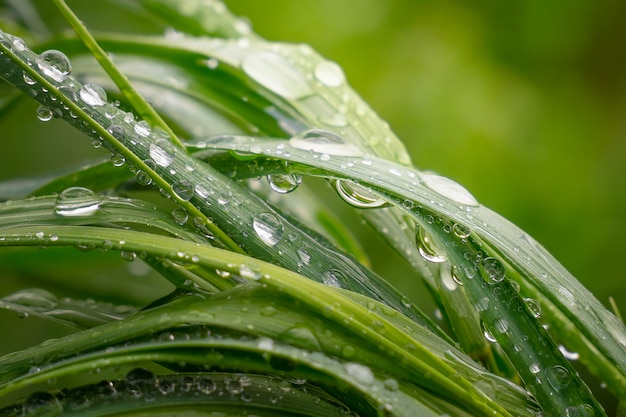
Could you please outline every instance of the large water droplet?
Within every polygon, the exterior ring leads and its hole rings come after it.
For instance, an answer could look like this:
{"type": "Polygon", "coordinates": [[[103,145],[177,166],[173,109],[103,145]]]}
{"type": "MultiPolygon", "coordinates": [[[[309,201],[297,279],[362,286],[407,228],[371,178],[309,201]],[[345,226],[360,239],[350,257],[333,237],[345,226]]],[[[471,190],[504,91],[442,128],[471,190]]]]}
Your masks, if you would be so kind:
{"type": "Polygon", "coordinates": [[[472,194],[459,184],[452,180],[438,175],[430,174],[425,174],[421,176],[422,182],[429,188],[450,200],[463,205],[476,206],[479,204],[472,194]]]}
{"type": "Polygon", "coordinates": [[[320,129],[311,129],[299,133],[289,140],[290,145],[298,149],[307,150],[324,154],[340,156],[362,156],[363,152],[355,146],[345,141],[345,139],[335,133],[320,129]]]}
{"type": "Polygon", "coordinates": [[[152,129],[148,122],[144,120],[141,120],[135,124],[134,129],[135,133],[136,133],[140,136],[144,137],[148,137],[150,134],[152,129]]]}
{"type": "Polygon", "coordinates": [[[91,190],[81,187],[72,187],[63,191],[57,198],[55,204],[55,211],[57,215],[67,217],[88,216],[94,214],[99,210],[101,203],[101,198],[91,190]]]}
{"type": "Polygon", "coordinates": [[[307,249],[303,248],[299,248],[297,251],[297,254],[302,264],[307,265],[310,263],[311,259],[311,255],[307,249]]]}
{"type": "Polygon", "coordinates": [[[281,194],[285,194],[294,191],[302,181],[302,176],[293,174],[275,174],[267,176],[267,180],[271,188],[275,191],[281,194]]]}
{"type": "Polygon", "coordinates": [[[321,351],[321,346],[319,341],[312,329],[304,323],[299,323],[282,334],[280,338],[283,342],[295,345],[311,351],[321,351]]]}
{"type": "Polygon", "coordinates": [[[93,106],[102,106],[106,104],[107,100],[107,94],[103,88],[96,84],[91,83],[83,85],[79,91],[79,96],[82,101],[86,104],[93,106]]]}
{"type": "Polygon", "coordinates": [[[345,81],[345,76],[340,66],[334,62],[330,61],[323,61],[318,64],[315,69],[315,78],[319,81],[324,85],[328,87],[338,87],[342,85],[345,81]]]}
{"type": "Polygon", "coordinates": [[[37,57],[36,61],[39,68],[45,76],[52,79],[57,82],[61,82],[64,81],[71,71],[71,65],[69,60],[65,54],[57,50],[47,50],[37,57]]]}
{"type": "Polygon", "coordinates": [[[332,184],[341,198],[349,204],[358,208],[379,208],[388,205],[386,201],[363,187],[347,180],[333,180],[332,184]]]}
{"type": "Polygon", "coordinates": [[[437,263],[441,263],[447,261],[447,257],[446,253],[436,246],[429,235],[426,233],[422,227],[418,227],[416,235],[416,243],[418,251],[422,257],[426,260],[430,262],[437,263]]]}
{"type": "Polygon", "coordinates": [[[266,245],[272,246],[276,245],[281,239],[284,231],[282,223],[273,213],[261,213],[253,217],[253,227],[256,233],[266,245]]]}
{"type": "Polygon", "coordinates": [[[526,306],[533,316],[535,318],[539,318],[541,315],[541,307],[540,303],[536,300],[531,298],[524,298],[524,302],[526,306]]]}
{"type": "Polygon", "coordinates": [[[167,167],[173,163],[175,156],[175,150],[174,145],[165,139],[160,139],[155,142],[150,144],[149,148],[149,152],[150,156],[158,166],[167,167]]]}
{"type": "Polygon", "coordinates": [[[506,271],[504,266],[501,261],[495,258],[489,257],[483,260],[481,264],[481,268],[485,275],[485,280],[490,283],[496,283],[500,282],[504,279],[506,271]]]}
{"type": "Polygon", "coordinates": [[[180,180],[175,182],[172,186],[172,191],[177,197],[183,201],[189,201],[193,197],[194,193],[194,186],[187,180],[180,180]]]}
{"type": "Polygon", "coordinates": [[[276,94],[289,99],[297,99],[305,97],[312,94],[313,92],[306,78],[298,68],[285,58],[273,52],[265,51],[260,51],[252,54],[245,58],[242,64],[242,69],[248,76],[261,85],[276,94]]]}

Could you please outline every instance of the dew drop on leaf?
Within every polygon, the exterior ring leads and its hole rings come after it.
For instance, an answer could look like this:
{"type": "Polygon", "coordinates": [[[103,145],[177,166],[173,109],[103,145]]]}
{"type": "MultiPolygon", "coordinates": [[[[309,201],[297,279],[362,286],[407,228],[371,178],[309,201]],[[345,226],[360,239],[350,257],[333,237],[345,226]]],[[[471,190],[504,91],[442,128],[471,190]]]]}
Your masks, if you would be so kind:
{"type": "Polygon", "coordinates": [[[297,254],[301,262],[305,265],[309,265],[309,264],[311,260],[311,255],[307,249],[303,248],[299,248],[298,250],[297,248],[297,254]]]}
{"type": "Polygon", "coordinates": [[[103,88],[96,84],[91,83],[83,85],[79,91],[79,96],[82,101],[86,104],[92,106],[103,106],[107,101],[107,94],[103,88]]]}
{"type": "Polygon", "coordinates": [[[471,230],[466,226],[459,223],[455,223],[452,228],[453,233],[458,237],[464,239],[469,237],[471,233],[471,230]]]}
{"type": "Polygon", "coordinates": [[[124,165],[125,163],[125,157],[122,155],[118,153],[113,153],[111,157],[112,164],[116,167],[120,167],[124,165]]]}
{"type": "Polygon", "coordinates": [[[142,137],[147,137],[150,135],[151,131],[152,130],[150,125],[145,120],[141,120],[135,124],[133,128],[134,128],[135,133],[142,137]]]}
{"type": "Polygon", "coordinates": [[[70,61],[65,54],[57,50],[46,50],[37,57],[36,62],[42,73],[47,77],[57,82],[63,82],[71,72],[71,66],[70,61]]]}
{"type": "Polygon", "coordinates": [[[45,106],[39,106],[36,111],[37,118],[42,122],[46,122],[52,119],[53,117],[53,113],[51,109],[45,106]]]}
{"type": "Polygon", "coordinates": [[[32,79],[25,71],[23,74],[23,78],[24,82],[28,85],[34,85],[37,83],[36,80],[32,79]]]}
{"type": "Polygon", "coordinates": [[[430,236],[426,233],[422,227],[418,227],[416,235],[416,243],[418,251],[422,257],[426,260],[430,262],[437,263],[441,263],[447,261],[447,255],[440,249],[435,245],[430,236]]]}
{"type": "Polygon", "coordinates": [[[363,152],[355,146],[346,142],[344,138],[335,133],[326,130],[318,129],[311,129],[300,132],[289,140],[289,144],[295,148],[305,150],[331,155],[342,156],[362,156],[363,152]]]}
{"type": "Polygon", "coordinates": [[[533,316],[535,318],[539,318],[541,315],[541,307],[540,303],[536,300],[531,298],[524,298],[524,302],[526,306],[533,316]]]}
{"type": "Polygon", "coordinates": [[[313,91],[307,80],[299,68],[282,56],[274,52],[266,51],[260,51],[247,56],[242,63],[242,69],[247,75],[259,84],[277,95],[290,99],[299,99],[311,95],[313,91]]]}
{"type": "Polygon", "coordinates": [[[315,68],[314,73],[317,80],[325,86],[330,87],[338,87],[345,83],[345,76],[343,71],[339,65],[334,62],[330,61],[323,61],[318,64],[315,68]]]}
{"type": "Polygon", "coordinates": [[[323,283],[329,286],[339,288],[345,288],[347,284],[345,283],[346,278],[341,271],[335,269],[331,269],[322,273],[321,277],[323,283]]]}
{"type": "Polygon", "coordinates": [[[175,150],[174,145],[165,139],[160,139],[155,142],[150,144],[149,148],[149,152],[150,156],[158,166],[167,167],[171,165],[174,160],[175,156],[175,150]]]}
{"type": "Polygon", "coordinates": [[[172,191],[177,197],[183,201],[189,201],[193,197],[194,193],[194,186],[187,180],[182,180],[174,182],[172,186],[172,191]]]}
{"type": "Polygon", "coordinates": [[[260,213],[253,217],[253,228],[256,233],[263,242],[270,246],[276,245],[281,239],[284,231],[282,223],[273,213],[260,213]]]}
{"type": "Polygon", "coordinates": [[[172,216],[175,222],[180,225],[184,225],[187,221],[189,216],[188,215],[187,211],[182,208],[178,208],[172,211],[172,216]]]}
{"type": "Polygon", "coordinates": [[[71,217],[88,216],[94,214],[99,210],[101,203],[101,198],[91,190],[81,187],[72,187],[63,191],[57,198],[55,204],[55,211],[57,215],[65,217],[71,217]]]}
{"type": "Polygon", "coordinates": [[[379,208],[387,205],[387,202],[383,199],[374,194],[365,188],[350,181],[346,180],[333,180],[332,184],[338,194],[344,201],[353,206],[359,208],[379,208]]]}
{"type": "Polygon", "coordinates": [[[302,176],[293,174],[272,174],[267,176],[267,180],[272,190],[281,194],[285,194],[294,191],[302,181],[302,176]]]}
{"type": "Polygon", "coordinates": [[[557,390],[561,390],[567,387],[570,383],[572,379],[570,374],[568,370],[562,366],[558,365],[555,365],[547,369],[546,374],[549,383],[553,388],[557,390]]]}
{"type": "Polygon", "coordinates": [[[430,174],[425,174],[421,176],[422,182],[429,188],[444,197],[454,202],[465,205],[472,206],[479,206],[478,202],[472,194],[459,184],[452,180],[438,175],[430,174]]]}
{"type": "Polygon", "coordinates": [[[344,364],[344,367],[347,373],[353,378],[357,381],[364,384],[370,384],[374,383],[375,379],[374,375],[370,368],[364,365],[357,363],[353,363],[352,362],[344,364]]]}
{"type": "Polygon", "coordinates": [[[504,279],[505,275],[505,268],[503,264],[497,258],[488,257],[483,260],[481,264],[481,269],[485,274],[485,278],[488,283],[496,283],[500,282],[504,279]]]}

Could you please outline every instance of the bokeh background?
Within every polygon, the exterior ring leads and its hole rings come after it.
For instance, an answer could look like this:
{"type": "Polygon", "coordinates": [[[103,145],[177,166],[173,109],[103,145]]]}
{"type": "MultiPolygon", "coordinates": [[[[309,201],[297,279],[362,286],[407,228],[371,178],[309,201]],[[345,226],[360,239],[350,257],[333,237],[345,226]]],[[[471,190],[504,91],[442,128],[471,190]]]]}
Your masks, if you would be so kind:
{"type": "MultiPolygon", "coordinates": [[[[623,42],[626,37],[626,3],[615,0],[531,0],[516,2],[485,0],[464,1],[458,0],[225,0],[234,12],[248,17],[255,31],[269,40],[308,43],[321,54],[341,65],[350,84],[391,126],[410,151],[416,166],[448,176],[466,187],[483,203],[533,235],[607,306],[611,296],[626,314],[626,58],[623,42]]],[[[22,103],[8,119],[0,120],[0,180],[22,175],[35,175],[62,168],[69,163],[102,154],[60,122],[54,120],[56,137],[51,137],[49,127],[34,118],[34,103],[22,103]]],[[[6,295],[27,281],[37,286],[38,265],[47,265],[50,274],[74,276],[82,265],[67,265],[60,253],[48,250],[36,255],[5,251],[0,254],[0,295],[6,295]]],[[[380,242],[362,230],[358,231],[373,254],[373,266],[412,298],[425,303],[424,290],[395,256],[380,250],[380,242]]],[[[90,276],[96,293],[113,300],[116,290],[107,285],[107,275],[125,273],[142,277],[146,271],[129,271],[129,266],[106,254],[85,254],[84,265],[99,265],[98,272],[90,276]]],[[[127,23],[128,16],[107,12],[87,0],[68,1],[92,29],[112,30],[127,23]]],[[[30,342],[26,337],[17,342],[5,340],[0,343],[0,354],[30,342]]],[[[64,331],[58,327],[33,327],[37,337],[45,337],[45,330],[60,336],[64,331]]],[[[65,26],[53,12],[44,15],[53,29],[65,26]]],[[[49,1],[34,1],[44,9],[53,9],[49,1]]],[[[0,312],[0,319],[7,319],[8,313],[0,312]]]]}

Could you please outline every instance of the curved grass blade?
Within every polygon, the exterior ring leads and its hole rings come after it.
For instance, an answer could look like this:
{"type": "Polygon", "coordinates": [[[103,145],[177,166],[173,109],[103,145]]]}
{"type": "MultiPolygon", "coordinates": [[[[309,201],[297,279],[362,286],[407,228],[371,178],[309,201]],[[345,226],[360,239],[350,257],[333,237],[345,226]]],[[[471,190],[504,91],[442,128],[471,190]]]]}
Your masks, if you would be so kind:
{"type": "MultiPolygon", "coordinates": [[[[347,255],[333,247],[329,242],[313,237],[299,225],[294,225],[264,201],[204,164],[199,162],[181,150],[174,148],[158,129],[146,129],[142,122],[129,121],[128,115],[100,97],[95,105],[91,104],[93,86],[86,88],[69,76],[59,87],[27,64],[27,60],[36,60],[36,55],[27,49],[14,51],[0,43],[6,52],[0,58],[0,65],[9,69],[2,75],[11,83],[28,91],[42,87],[49,93],[35,94],[35,99],[54,110],[66,121],[123,156],[132,169],[150,177],[159,188],[171,197],[192,216],[204,219],[204,224],[231,250],[252,252],[258,257],[297,271],[302,267],[299,252],[304,249],[311,254],[310,263],[300,270],[311,279],[320,280],[337,270],[350,277],[349,280],[331,278],[335,285],[345,285],[356,292],[362,292],[385,302],[414,319],[429,326],[443,337],[444,333],[413,305],[407,306],[402,302],[402,296],[385,281],[347,255]],[[23,71],[31,75],[38,85],[24,84],[23,71]],[[49,100],[50,94],[58,99],[49,100]],[[89,97],[85,103],[86,92],[89,97]]],[[[0,34],[6,40],[11,35],[0,34]]]]}
{"type": "MultiPolygon", "coordinates": [[[[432,235],[440,247],[446,247],[455,257],[453,264],[458,268],[457,274],[466,276],[469,283],[475,275],[485,275],[484,280],[490,282],[491,267],[476,267],[485,263],[479,257],[503,256],[526,279],[534,283],[541,280],[543,293],[571,321],[584,329],[582,335],[602,347],[603,355],[585,358],[587,362],[603,362],[601,377],[616,383],[612,387],[618,395],[623,395],[625,377],[622,369],[625,346],[623,342],[626,329],[615,320],[610,322],[609,328],[595,325],[589,327],[589,322],[597,323],[596,317],[611,316],[592,295],[569,274],[553,275],[549,278],[538,272],[548,270],[564,272],[562,266],[527,236],[510,224],[505,228],[497,229],[504,221],[493,221],[494,214],[481,206],[459,185],[443,178],[419,173],[374,157],[347,157],[342,154],[320,158],[321,152],[290,146],[283,141],[277,141],[271,144],[264,139],[260,154],[289,161],[288,169],[282,172],[305,175],[310,174],[350,181],[357,181],[405,210],[432,235]],[[445,232],[444,227],[452,228],[455,223],[468,227],[473,236],[480,236],[480,241],[445,232]],[[568,308],[568,295],[576,293],[587,302],[589,310],[584,313],[578,308],[568,308]],[[350,166],[350,173],[346,173],[345,166],[350,166]],[[406,209],[408,200],[412,209],[406,209]],[[568,288],[566,295],[562,288],[568,288]]],[[[485,297],[493,303],[481,312],[481,317],[491,316],[485,321],[495,335],[500,334],[498,341],[504,348],[509,342],[511,332],[498,330],[498,320],[505,320],[512,325],[518,321],[511,310],[513,306],[529,313],[519,318],[528,317],[515,338],[532,338],[537,345],[528,347],[524,352],[544,352],[545,358],[529,357],[520,358],[516,367],[529,387],[535,385],[537,396],[545,389],[544,406],[548,411],[553,406],[562,413],[578,395],[582,404],[589,404],[603,414],[582,382],[574,377],[575,373],[570,364],[562,358],[556,346],[531,316],[521,299],[505,279],[504,283],[491,286],[473,285],[470,295],[477,305],[485,297]],[[538,378],[551,370],[566,369],[569,390],[577,386],[578,394],[559,404],[563,398],[557,393],[561,390],[538,378]],[[505,292],[513,301],[504,302],[493,290],[505,292]],[[507,311],[511,314],[510,318],[495,317],[507,311]],[[570,387],[569,376],[574,382],[570,387]]],[[[231,138],[218,138],[203,144],[208,147],[248,153],[251,146],[259,146],[255,139],[231,138]]],[[[520,346],[508,345],[507,356],[516,357],[520,346]]],[[[565,338],[581,337],[572,333],[558,335],[565,338]]],[[[489,262],[499,266],[500,260],[489,262]]]]}
{"type": "MultiPolygon", "coordinates": [[[[274,265],[256,261],[242,255],[162,236],[146,236],[142,233],[116,230],[114,235],[124,239],[126,250],[145,251],[156,257],[192,259],[197,264],[229,272],[258,282],[264,286],[274,289],[288,298],[297,300],[298,305],[323,316],[322,327],[339,326],[343,330],[330,333],[344,337],[357,337],[362,345],[372,347],[366,352],[346,352],[340,348],[344,343],[333,343],[325,332],[312,339],[310,330],[300,329],[282,336],[289,336],[289,343],[304,344],[302,348],[309,349],[328,345],[326,349],[331,349],[333,356],[341,357],[350,354],[350,360],[357,358],[356,354],[381,355],[375,360],[363,360],[372,366],[382,366],[386,372],[403,375],[415,383],[436,391],[445,398],[462,403],[480,413],[487,412],[496,415],[510,415],[507,411],[480,391],[480,387],[461,377],[454,368],[463,362],[456,362],[452,365],[437,356],[420,342],[416,341],[402,329],[398,329],[384,317],[376,314],[352,302],[332,288],[318,284],[274,265]],[[177,248],[178,252],[172,254],[171,247],[177,248]],[[398,361],[404,366],[398,367],[398,361]]],[[[72,245],[78,240],[91,239],[91,243],[97,245],[110,238],[111,232],[101,228],[91,231],[88,227],[65,226],[50,227],[39,226],[4,229],[0,232],[4,238],[0,243],[4,245],[29,245],[37,242],[32,236],[34,228],[43,232],[47,236],[53,229],[60,238],[50,245],[72,245]]],[[[250,331],[245,322],[235,319],[228,319],[227,310],[221,310],[219,315],[208,314],[206,309],[216,305],[215,301],[207,304],[201,299],[202,309],[190,309],[201,316],[185,314],[179,316],[180,323],[198,323],[198,319],[207,320],[227,320],[231,326],[241,326],[241,331],[250,331]]],[[[169,304],[166,317],[163,310],[157,309],[148,310],[145,314],[154,314],[156,322],[136,319],[132,332],[148,331],[153,332],[161,326],[172,326],[176,322],[174,304],[169,304]]],[[[12,378],[23,373],[23,369],[16,367],[22,356],[27,360],[33,359],[30,352],[6,356],[7,366],[2,368],[2,374],[12,378]]],[[[122,338],[130,337],[129,319],[107,331],[107,341],[109,345],[122,338]]],[[[40,346],[37,352],[43,358],[54,349],[57,354],[64,349],[63,343],[78,343],[75,337],[51,346],[40,346]]],[[[89,335],[89,330],[81,336],[83,350],[102,342],[89,335]]],[[[223,308],[232,310],[233,317],[242,315],[242,309],[227,298],[223,308]]],[[[256,321],[253,329],[258,332],[263,328],[280,324],[277,320],[256,321]]],[[[428,338],[434,338],[434,334],[427,331],[428,338]]],[[[289,308],[290,315],[294,314],[293,308],[289,308]]],[[[288,319],[291,327],[294,319],[288,319]]],[[[442,339],[443,346],[449,346],[442,339]]],[[[255,311],[253,317],[259,318],[255,311]]]]}

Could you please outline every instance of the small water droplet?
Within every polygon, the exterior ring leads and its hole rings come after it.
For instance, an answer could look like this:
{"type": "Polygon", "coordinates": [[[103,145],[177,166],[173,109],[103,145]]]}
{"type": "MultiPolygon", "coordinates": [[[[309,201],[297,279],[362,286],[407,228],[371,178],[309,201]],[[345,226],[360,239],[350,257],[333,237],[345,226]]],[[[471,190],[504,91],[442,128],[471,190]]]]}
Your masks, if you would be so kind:
{"type": "Polygon", "coordinates": [[[304,265],[308,265],[310,263],[311,257],[311,256],[308,250],[303,248],[299,248],[298,250],[297,248],[297,254],[300,260],[304,265]]]}
{"type": "Polygon", "coordinates": [[[559,345],[558,347],[563,356],[567,359],[571,361],[573,361],[578,360],[580,356],[579,353],[570,351],[563,345],[559,345]]]}
{"type": "Polygon", "coordinates": [[[33,79],[25,72],[23,74],[23,78],[24,82],[28,85],[34,85],[38,82],[37,81],[33,79]]]}
{"type": "Polygon", "coordinates": [[[134,130],[139,136],[144,137],[148,137],[150,134],[152,129],[148,122],[144,120],[141,120],[134,125],[134,130]]]}
{"type": "Polygon", "coordinates": [[[212,378],[208,377],[204,377],[199,379],[196,384],[196,387],[198,391],[204,394],[210,394],[216,391],[217,387],[216,383],[212,378]]]}
{"type": "Polygon", "coordinates": [[[556,365],[549,368],[546,372],[546,374],[548,381],[553,388],[557,390],[561,390],[565,388],[570,384],[571,380],[571,376],[568,370],[562,366],[556,365]]]}
{"type": "Polygon", "coordinates": [[[121,251],[120,253],[123,260],[130,262],[134,261],[137,257],[137,255],[135,252],[129,251],[121,251]]]}
{"type": "Polygon", "coordinates": [[[340,197],[346,202],[351,205],[358,208],[379,208],[389,204],[385,200],[374,194],[365,188],[348,180],[333,180],[332,184],[340,197]]]}
{"type": "Polygon", "coordinates": [[[291,344],[312,351],[321,351],[321,347],[320,343],[312,329],[303,323],[299,323],[289,329],[284,333],[282,334],[280,339],[285,343],[291,344]]]}
{"type": "Polygon", "coordinates": [[[541,370],[540,365],[534,362],[529,365],[529,369],[531,373],[536,374],[540,372],[541,370]]]}
{"type": "Polygon", "coordinates": [[[175,150],[174,145],[165,139],[160,139],[155,142],[150,144],[149,148],[149,152],[150,156],[158,166],[167,167],[171,165],[174,160],[175,156],[175,150]]]}
{"type": "Polygon", "coordinates": [[[136,368],[129,371],[126,375],[126,380],[129,384],[134,385],[142,384],[142,383],[155,381],[156,379],[155,375],[150,371],[144,368],[136,368]]]}
{"type": "Polygon", "coordinates": [[[342,85],[345,81],[345,76],[343,71],[339,65],[334,62],[330,61],[323,61],[318,64],[315,68],[314,72],[316,79],[324,85],[328,87],[338,87],[342,85]]]}
{"type": "Polygon", "coordinates": [[[189,180],[181,180],[175,182],[172,186],[172,191],[180,200],[185,201],[189,201],[193,197],[194,193],[194,187],[189,180]]]}
{"type": "Polygon", "coordinates": [[[458,237],[464,239],[469,237],[471,233],[471,230],[466,226],[459,223],[455,223],[452,228],[453,233],[458,237]]]}
{"type": "Polygon", "coordinates": [[[273,52],[267,51],[260,51],[247,56],[242,63],[242,69],[247,75],[259,84],[278,95],[290,99],[299,99],[311,95],[313,91],[307,80],[299,68],[286,58],[273,52]]]}
{"type": "Polygon", "coordinates": [[[186,210],[182,208],[178,208],[172,211],[172,218],[173,216],[175,222],[180,225],[184,225],[188,220],[188,214],[186,210]]]}
{"type": "Polygon", "coordinates": [[[324,272],[321,277],[323,283],[329,286],[339,288],[345,288],[347,284],[345,283],[346,278],[341,271],[335,269],[331,269],[324,272]]]}
{"type": "Polygon", "coordinates": [[[70,61],[65,54],[57,50],[47,50],[39,55],[36,60],[37,65],[44,75],[52,79],[57,82],[63,82],[71,72],[71,66],[70,61]]]}
{"type": "Polygon", "coordinates": [[[243,264],[241,264],[239,270],[239,275],[243,278],[247,280],[252,280],[256,281],[260,279],[261,279],[262,275],[258,268],[249,265],[243,264]]]}
{"type": "Polygon", "coordinates": [[[481,268],[485,275],[485,280],[489,283],[496,283],[500,282],[504,279],[505,275],[505,268],[503,264],[497,258],[488,257],[483,260],[481,264],[481,268]]]}
{"type": "Polygon", "coordinates": [[[113,153],[111,157],[112,164],[116,167],[120,167],[124,165],[126,160],[124,156],[118,153],[113,153]]]}
{"type": "Polygon", "coordinates": [[[253,217],[253,226],[254,230],[264,243],[270,246],[276,245],[281,239],[284,231],[282,223],[273,213],[261,213],[253,217]]]}
{"type": "Polygon", "coordinates": [[[278,310],[273,306],[271,305],[266,305],[260,308],[260,314],[265,317],[270,317],[276,314],[278,310]]]}
{"type": "Polygon", "coordinates": [[[483,332],[483,334],[486,340],[491,343],[497,343],[497,339],[494,336],[485,325],[483,321],[481,321],[481,325],[483,332]]]}
{"type": "Polygon", "coordinates": [[[91,190],[81,187],[72,187],[63,191],[57,198],[55,204],[55,211],[57,215],[67,217],[88,216],[94,214],[99,210],[101,203],[101,199],[91,190]]]}
{"type": "Polygon", "coordinates": [[[51,109],[45,106],[39,106],[36,111],[37,118],[42,122],[46,122],[52,119],[53,117],[53,113],[51,109]]]}
{"type": "Polygon", "coordinates": [[[430,262],[437,263],[441,263],[447,261],[447,255],[440,249],[436,246],[428,234],[424,230],[422,227],[418,227],[416,235],[416,243],[418,251],[422,257],[426,260],[430,262]]]}
{"type": "Polygon", "coordinates": [[[16,51],[21,52],[26,51],[27,47],[24,41],[20,37],[14,36],[12,38],[12,49],[16,51]]]}
{"type": "Polygon", "coordinates": [[[208,68],[213,70],[217,68],[219,65],[219,61],[215,58],[209,58],[208,60],[207,58],[206,64],[208,68]]]}
{"type": "Polygon", "coordinates": [[[82,101],[86,104],[92,106],[103,106],[107,101],[107,94],[103,88],[96,84],[91,83],[83,85],[79,91],[79,96],[82,101]]]}
{"type": "Polygon", "coordinates": [[[503,318],[499,318],[494,322],[494,326],[496,330],[500,333],[507,333],[509,328],[509,324],[507,320],[503,318]]]}
{"type": "Polygon", "coordinates": [[[429,188],[446,198],[457,203],[470,206],[478,206],[479,204],[472,194],[459,184],[448,178],[432,174],[425,174],[421,176],[422,182],[429,188]]]}
{"type": "Polygon", "coordinates": [[[362,156],[363,152],[355,146],[346,142],[344,138],[333,132],[320,129],[312,129],[300,132],[289,140],[289,144],[295,148],[311,151],[324,154],[340,156],[362,156]]]}
{"type": "Polygon", "coordinates": [[[302,175],[286,174],[274,174],[267,176],[267,180],[271,188],[275,191],[281,194],[285,194],[294,191],[302,181],[302,175]]]}
{"type": "Polygon", "coordinates": [[[347,359],[353,357],[356,352],[356,349],[351,345],[344,345],[342,348],[342,356],[347,359]]]}
{"type": "Polygon", "coordinates": [[[533,316],[535,318],[539,318],[541,315],[541,307],[540,303],[536,300],[531,298],[524,298],[524,302],[526,306],[533,316]]]}
{"type": "Polygon", "coordinates": [[[345,371],[356,380],[361,383],[366,384],[370,384],[374,383],[375,379],[374,375],[370,368],[364,365],[357,363],[353,363],[352,362],[344,364],[345,371]]]}

